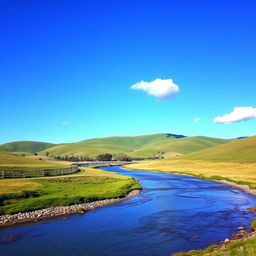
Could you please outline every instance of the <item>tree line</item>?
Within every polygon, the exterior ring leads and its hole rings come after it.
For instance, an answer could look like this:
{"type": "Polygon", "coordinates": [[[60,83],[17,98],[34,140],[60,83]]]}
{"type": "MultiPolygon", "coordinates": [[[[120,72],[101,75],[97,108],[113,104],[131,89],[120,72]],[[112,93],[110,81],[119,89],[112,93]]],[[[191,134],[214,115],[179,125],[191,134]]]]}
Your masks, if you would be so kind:
{"type": "MultiPolygon", "coordinates": [[[[75,155],[68,156],[70,155],[62,156],[50,156],[53,157],[55,160],[62,161],[81,162],[86,161],[96,161],[94,160],[101,161],[113,161],[111,160],[118,161],[127,161],[146,160],[155,160],[164,158],[161,156],[143,157],[133,157],[123,154],[125,155],[120,155],[113,157],[113,155],[109,153],[102,153],[93,158],[86,156],[73,156],[75,155]]],[[[49,152],[46,152],[46,156],[49,156],[49,152]]]]}

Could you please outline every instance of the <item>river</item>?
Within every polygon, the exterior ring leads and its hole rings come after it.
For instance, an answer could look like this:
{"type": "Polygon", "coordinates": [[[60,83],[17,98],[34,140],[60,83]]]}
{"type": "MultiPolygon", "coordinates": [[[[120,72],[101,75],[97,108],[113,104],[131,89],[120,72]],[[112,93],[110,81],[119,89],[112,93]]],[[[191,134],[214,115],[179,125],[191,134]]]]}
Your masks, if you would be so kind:
{"type": "Polygon", "coordinates": [[[116,204],[97,209],[96,211],[88,212],[83,215],[75,214],[62,218],[58,218],[48,221],[41,221],[37,223],[27,223],[0,229],[0,256],[43,256],[48,255],[63,256],[168,256],[175,252],[203,248],[211,244],[217,243],[226,238],[230,238],[232,233],[237,232],[239,226],[249,227],[254,215],[250,213],[245,209],[256,205],[256,198],[241,191],[222,184],[181,175],[125,170],[117,166],[100,168],[109,171],[113,171],[139,179],[143,189],[139,196],[116,204]]]}

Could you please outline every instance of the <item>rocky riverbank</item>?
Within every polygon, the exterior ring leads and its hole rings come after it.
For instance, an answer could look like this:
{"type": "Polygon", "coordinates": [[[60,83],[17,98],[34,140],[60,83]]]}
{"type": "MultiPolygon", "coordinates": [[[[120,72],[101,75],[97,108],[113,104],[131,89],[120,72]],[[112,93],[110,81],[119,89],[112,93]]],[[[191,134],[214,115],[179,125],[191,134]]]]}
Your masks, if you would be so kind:
{"type": "Polygon", "coordinates": [[[93,210],[97,208],[112,204],[117,203],[121,201],[126,200],[139,195],[140,191],[141,190],[133,190],[124,197],[122,198],[109,199],[101,200],[93,202],[68,206],[64,206],[54,207],[44,209],[28,212],[20,213],[9,215],[4,215],[0,216],[0,227],[2,226],[6,226],[15,224],[19,223],[35,221],[41,219],[54,217],[58,216],[71,214],[78,213],[82,213],[86,211],[93,210]]]}
{"type": "Polygon", "coordinates": [[[256,189],[252,189],[248,187],[250,186],[246,185],[243,185],[232,182],[225,180],[214,180],[214,181],[223,183],[224,184],[228,185],[241,190],[245,192],[254,196],[256,196],[256,189]]]}
{"type": "Polygon", "coordinates": [[[179,173],[173,172],[169,174],[173,174],[182,175],[184,176],[193,177],[201,179],[211,180],[212,181],[221,183],[225,184],[234,188],[236,188],[245,192],[254,196],[256,196],[256,189],[251,189],[248,185],[244,184],[240,184],[233,182],[229,181],[222,179],[224,180],[217,180],[205,177],[197,177],[196,175],[192,175],[181,173],[179,173]]]}

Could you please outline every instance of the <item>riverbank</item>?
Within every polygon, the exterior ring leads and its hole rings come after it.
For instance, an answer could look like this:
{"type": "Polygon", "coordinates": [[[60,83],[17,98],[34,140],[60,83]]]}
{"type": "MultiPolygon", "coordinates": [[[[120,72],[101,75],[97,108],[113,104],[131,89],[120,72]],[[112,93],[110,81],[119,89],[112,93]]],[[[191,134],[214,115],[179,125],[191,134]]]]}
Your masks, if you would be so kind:
{"type": "Polygon", "coordinates": [[[50,218],[58,216],[69,215],[67,214],[83,213],[87,211],[94,210],[97,208],[117,203],[134,197],[139,195],[140,191],[141,190],[134,190],[130,192],[124,197],[120,198],[118,198],[101,200],[88,203],[71,205],[72,206],[66,206],[52,207],[44,209],[28,212],[14,214],[8,215],[4,215],[0,216],[0,227],[7,226],[20,223],[36,221],[41,219],[50,218]]]}
{"type": "Polygon", "coordinates": [[[213,178],[213,181],[222,183],[238,189],[243,191],[254,196],[256,196],[256,189],[252,189],[247,185],[237,184],[237,183],[225,180],[214,180],[213,178]]]}
{"type": "Polygon", "coordinates": [[[129,197],[129,192],[141,189],[140,183],[133,178],[112,172],[108,172],[98,169],[87,167],[81,167],[81,172],[63,177],[55,177],[31,179],[10,179],[0,180],[0,226],[7,223],[11,224],[23,221],[54,216],[78,212],[80,206],[81,211],[95,208],[117,202],[129,197]]]}

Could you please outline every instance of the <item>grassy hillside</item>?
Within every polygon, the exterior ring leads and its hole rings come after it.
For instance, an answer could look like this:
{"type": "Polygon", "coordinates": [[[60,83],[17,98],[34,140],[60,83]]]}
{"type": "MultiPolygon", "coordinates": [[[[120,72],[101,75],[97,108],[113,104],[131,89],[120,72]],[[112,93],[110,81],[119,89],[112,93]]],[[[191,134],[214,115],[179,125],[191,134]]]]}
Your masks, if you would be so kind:
{"type": "Polygon", "coordinates": [[[63,145],[58,146],[45,150],[40,153],[44,153],[48,151],[51,155],[58,155],[62,156],[74,154],[75,155],[80,155],[93,157],[98,155],[100,153],[106,153],[119,154],[124,153],[131,152],[137,148],[141,147],[143,145],[157,141],[160,141],[168,139],[166,134],[157,134],[155,135],[140,136],[130,137],[116,137],[100,138],[85,140],[80,142],[63,145]]]}
{"type": "Polygon", "coordinates": [[[227,162],[256,162],[256,136],[252,137],[246,138],[245,139],[237,140],[224,144],[209,148],[180,157],[181,159],[200,160],[206,161],[227,162]]]}
{"type": "Polygon", "coordinates": [[[41,151],[51,147],[56,146],[56,144],[42,142],[28,141],[18,141],[16,142],[12,142],[0,145],[0,151],[15,152],[26,152],[33,153],[41,151]]]}
{"type": "Polygon", "coordinates": [[[24,169],[28,170],[29,169],[39,169],[56,168],[60,168],[64,166],[60,164],[55,162],[42,161],[29,159],[24,157],[18,156],[12,155],[14,154],[4,152],[0,152],[0,170],[5,170],[9,169],[13,170],[20,169],[24,170],[24,169]]]}
{"type": "Polygon", "coordinates": [[[154,135],[139,136],[129,137],[113,137],[93,139],[85,140],[80,142],[67,144],[63,145],[59,145],[48,149],[41,152],[42,155],[48,152],[52,155],[59,156],[72,155],[72,154],[76,155],[94,157],[101,153],[110,153],[114,155],[123,154],[127,154],[136,157],[142,157],[155,156],[162,152],[165,154],[172,152],[179,153],[189,153],[220,144],[229,142],[231,140],[220,139],[205,137],[192,137],[176,138],[175,136],[171,136],[167,134],[156,134],[154,135]]]}
{"type": "Polygon", "coordinates": [[[131,153],[132,156],[143,156],[152,155],[156,152],[164,151],[163,152],[167,153],[174,152],[184,154],[200,150],[217,145],[229,142],[230,140],[214,138],[200,136],[197,136],[193,137],[184,137],[186,138],[167,140],[157,141],[143,146],[131,153]]]}

